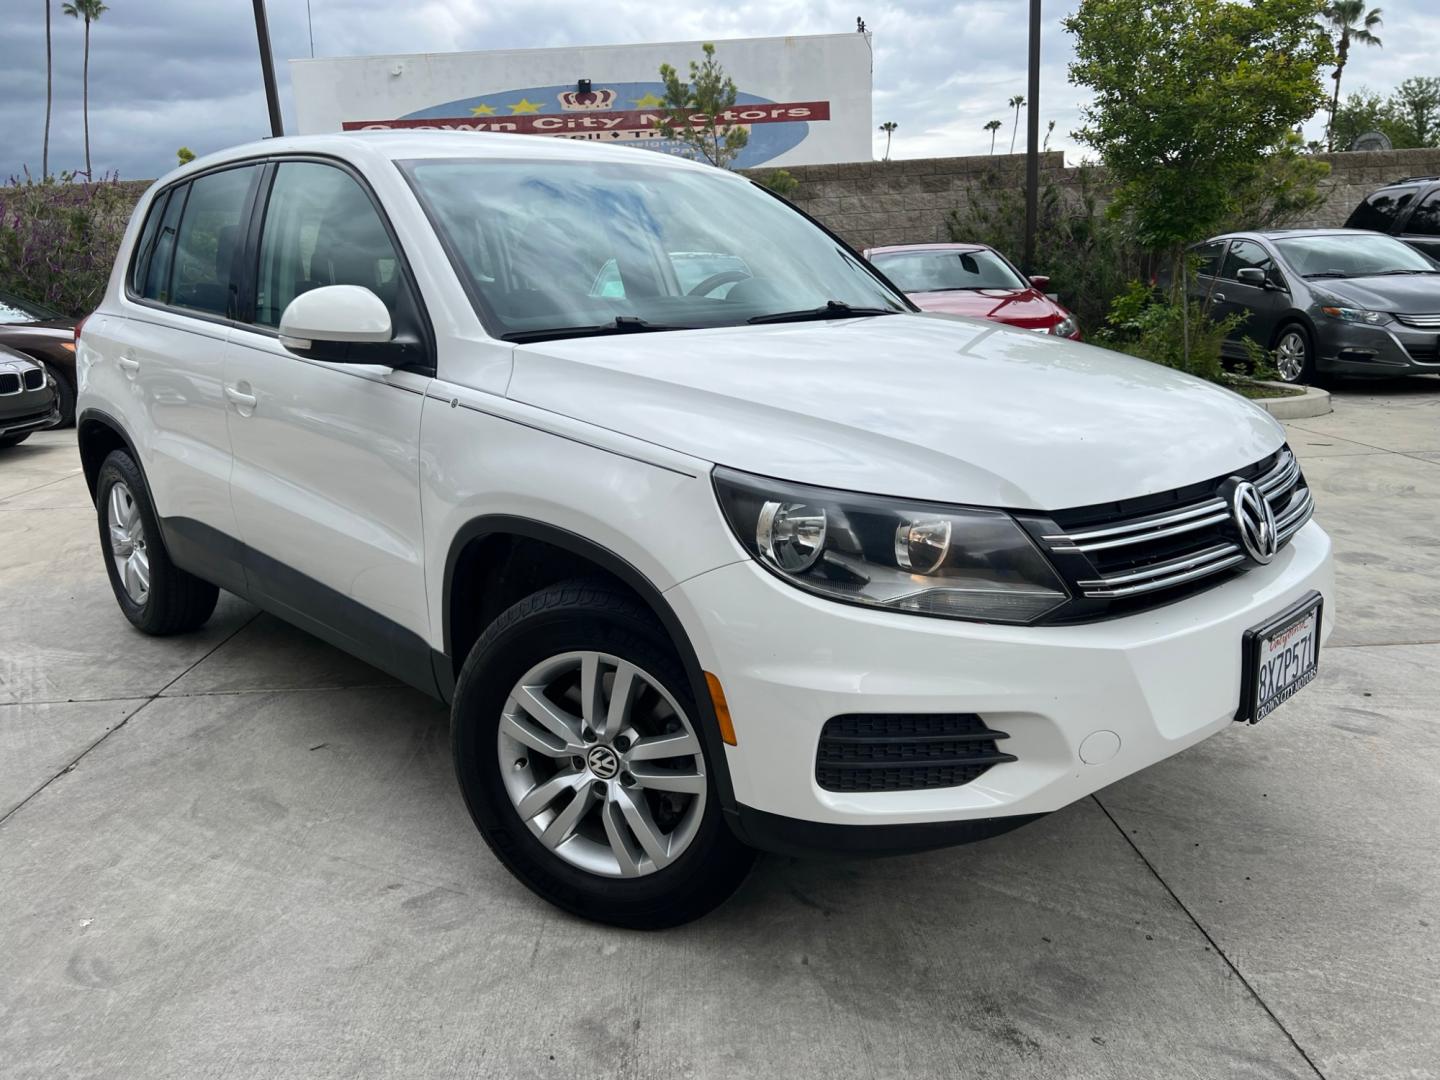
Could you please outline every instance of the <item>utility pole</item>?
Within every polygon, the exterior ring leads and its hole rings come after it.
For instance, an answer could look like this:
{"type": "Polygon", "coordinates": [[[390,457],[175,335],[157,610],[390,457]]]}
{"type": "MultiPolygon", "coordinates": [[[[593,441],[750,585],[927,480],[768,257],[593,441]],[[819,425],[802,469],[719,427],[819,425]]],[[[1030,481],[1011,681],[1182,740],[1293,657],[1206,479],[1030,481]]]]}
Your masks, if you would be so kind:
{"type": "Polygon", "coordinates": [[[272,136],[279,137],[284,135],[283,125],[273,63],[273,59],[264,0],[253,0],[254,13],[262,72],[267,101],[272,136]]]}
{"type": "Polygon", "coordinates": [[[1035,272],[1035,252],[1038,217],[1040,60],[1041,16],[1041,0],[1030,0],[1029,17],[1028,99],[1026,177],[1026,204],[1023,270],[1027,276],[1035,272]]]}

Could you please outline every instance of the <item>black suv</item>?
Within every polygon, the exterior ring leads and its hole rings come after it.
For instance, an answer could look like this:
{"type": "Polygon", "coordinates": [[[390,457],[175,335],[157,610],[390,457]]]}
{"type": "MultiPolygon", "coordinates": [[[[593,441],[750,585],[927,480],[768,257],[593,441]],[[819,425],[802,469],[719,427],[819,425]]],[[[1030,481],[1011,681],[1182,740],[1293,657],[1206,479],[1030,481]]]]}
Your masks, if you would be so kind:
{"type": "Polygon", "coordinates": [[[1401,179],[1370,194],[1354,210],[1345,223],[1345,227],[1378,231],[1394,235],[1434,259],[1440,260],[1440,176],[1420,176],[1401,179]]]}

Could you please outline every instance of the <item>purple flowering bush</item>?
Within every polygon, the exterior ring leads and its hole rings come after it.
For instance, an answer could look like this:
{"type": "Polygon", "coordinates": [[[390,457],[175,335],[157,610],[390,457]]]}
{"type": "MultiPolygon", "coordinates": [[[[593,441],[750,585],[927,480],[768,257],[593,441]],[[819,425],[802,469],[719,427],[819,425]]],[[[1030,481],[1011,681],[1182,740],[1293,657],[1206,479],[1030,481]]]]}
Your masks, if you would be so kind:
{"type": "Polygon", "coordinates": [[[37,180],[27,174],[0,187],[0,290],[79,318],[94,309],[105,287],[133,207],[146,184],[121,181],[111,174],[90,182],[76,179],[74,173],[37,180]]]}

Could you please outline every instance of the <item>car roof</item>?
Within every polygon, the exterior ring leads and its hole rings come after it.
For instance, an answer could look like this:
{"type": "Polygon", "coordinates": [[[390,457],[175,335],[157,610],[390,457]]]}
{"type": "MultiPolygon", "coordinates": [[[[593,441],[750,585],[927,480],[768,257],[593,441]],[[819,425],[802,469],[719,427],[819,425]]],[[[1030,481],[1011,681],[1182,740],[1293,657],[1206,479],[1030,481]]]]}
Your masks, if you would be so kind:
{"type": "Polygon", "coordinates": [[[635,157],[638,148],[557,137],[491,132],[474,132],[407,129],[274,137],[251,142],[206,155],[167,173],[157,183],[163,185],[191,173],[225,163],[273,155],[308,153],[334,157],[356,164],[376,165],[388,161],[420,159],[466,159],[487,158],[528,161],[643,163],[652,167],[702,170],[742,178],[735,174],[668,154],[648,151],[643,159],[635,157]]]}
{"type": "Polygon", "coordinates": [[[1389,235],[1372,230],[1346,228],[1295,228],[1291,229],[1245,230],[1223,233],[1209,238],[1206,242],[1215,242],[1233,239],[1270,239],[1338,235],[1389,235]]]}

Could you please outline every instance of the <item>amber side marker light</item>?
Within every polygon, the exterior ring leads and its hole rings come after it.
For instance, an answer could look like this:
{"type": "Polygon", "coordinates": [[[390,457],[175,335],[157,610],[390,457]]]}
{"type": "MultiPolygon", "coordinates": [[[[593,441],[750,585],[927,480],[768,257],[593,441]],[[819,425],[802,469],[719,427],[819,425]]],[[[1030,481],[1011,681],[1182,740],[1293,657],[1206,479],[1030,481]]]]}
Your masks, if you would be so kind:
{"type": "Polygon", "coordinates": [[[704,675],[723,740],[727,744],[733,746],[738,745],[730,713],[723,689],[718,679],[714,674],[707,671],[704,675]]]}

